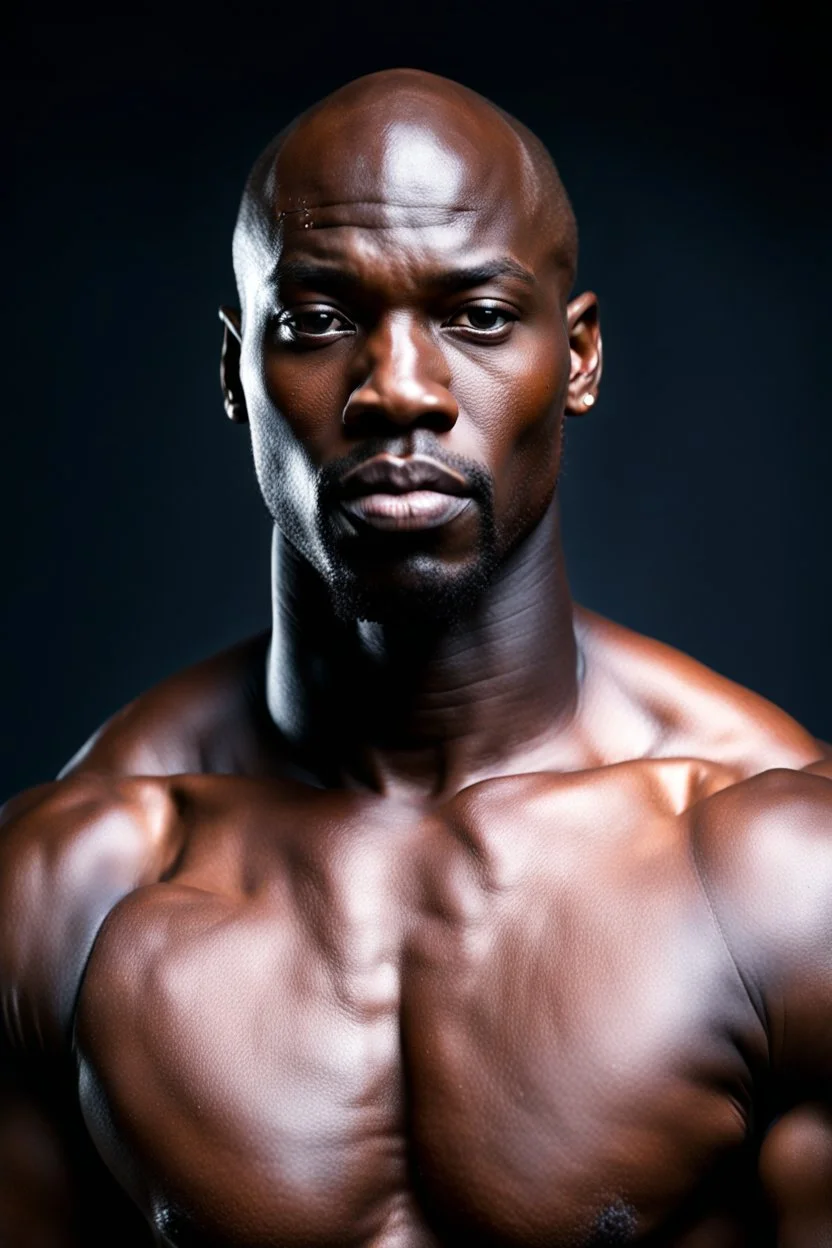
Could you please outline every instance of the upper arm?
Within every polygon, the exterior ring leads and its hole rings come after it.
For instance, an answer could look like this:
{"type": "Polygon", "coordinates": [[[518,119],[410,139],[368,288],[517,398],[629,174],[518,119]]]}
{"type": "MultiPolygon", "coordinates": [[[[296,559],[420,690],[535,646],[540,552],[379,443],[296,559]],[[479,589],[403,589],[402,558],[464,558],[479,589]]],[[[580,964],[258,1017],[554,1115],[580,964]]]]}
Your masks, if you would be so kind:
{"type": "Polygon", "coordinates": [[[771,1072],[776,1079],[832,1095],[832,781],[819,771],[796,772],[778,768],[722,792],[707,804],[698,825],[696,850],[700,874],[725,939],[755,1004],[767,1024],[771,1072]]]}
{"type": "Polygon", "coordinates": [[[66,1052],[78,988],[94,939],[106,915],[121,898],[140,885],[158,877],[167,851],[170,799],[150,781],[114,782],[98,776],[82,776],[35,789],[10,802],[0,816],[0,1032],[13,1049],[24,1052],[66,1052]]]}
{"type": "Polygon", "coordinates": [[[760,1178],[777,1222],[779,1248],[817,1248],[832,1243],[832,780],[828,761],[801,772],[769,772],[722,794],[701,822],[697,852],[701,875],[723,935],[756,1008],[765,1022],[769,1049],[769,1068],[765,1099],[760,1104],[766,1131],[760,1152],[760,1178]]]}
{"type": "Polygon", "coordinates": [[[0,1242],[10,1248],[76,1248],[112,1236],[129,1248],[151,1242],[143,1220],[118,1188],[93,1149],[82,1122],[74,1088],[70,1035],[77,993],[92,944],[107,913],[125,894],[157,877],[164,866],[169,802],[162,792],[145,781],[118,782],[88,775],[34,789],[8,804],[0,817],[0,1186],[0,1242]]]}

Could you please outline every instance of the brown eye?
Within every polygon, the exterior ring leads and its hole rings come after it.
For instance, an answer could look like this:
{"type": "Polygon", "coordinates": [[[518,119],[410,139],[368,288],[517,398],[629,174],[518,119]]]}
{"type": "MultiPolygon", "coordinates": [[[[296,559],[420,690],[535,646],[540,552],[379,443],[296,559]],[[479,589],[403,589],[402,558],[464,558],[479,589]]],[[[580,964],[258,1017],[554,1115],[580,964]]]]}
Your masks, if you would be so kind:
{"type": "Polygon", "coordinates": [[[452,327],[469,330],[481,334],[496,334],[505,330],[516,318],[512,316],[502,307],[479,304],[469,306],[459,311],[448,324],[452,327]]]}
{"type": "Polygon", "coordinates": [[[292,314],[286,321],[294,333],[311,336],[321,336],[348,330],[352,327],[341,317],[331,310],[310,310],[292,314]]]}
{"type": "Polygon", "coordinates": [[[467,317],[472,328],[482,330],[501,328],[507,323],[507,318],[500,313],[498,309],[483,307],[473,307],[467,311],[467,317]]]}

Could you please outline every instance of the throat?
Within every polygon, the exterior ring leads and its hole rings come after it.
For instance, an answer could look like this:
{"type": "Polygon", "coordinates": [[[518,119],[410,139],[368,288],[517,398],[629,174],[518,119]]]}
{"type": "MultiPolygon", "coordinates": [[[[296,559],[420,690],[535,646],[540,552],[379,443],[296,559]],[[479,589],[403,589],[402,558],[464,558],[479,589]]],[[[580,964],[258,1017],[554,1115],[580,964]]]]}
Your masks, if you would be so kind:
{"type": "Polygon", "coordinates": [[[389,796],[419,799],[447,798],[473,782],[539,767],[554,737],[567,730],[578,704],[580,659],[573,628],[572,605],[562,556],[557,511],[554,504],[534,531],[511,553],[476,603],[453,623],[433,626],[424,620],[377,623],[339,618],[319,577],[276,530],[273,561],[273,629],[266,670],[269,711],[284,738],[291,743],[301,767],[324,786],[367,789],[389,796]]]}

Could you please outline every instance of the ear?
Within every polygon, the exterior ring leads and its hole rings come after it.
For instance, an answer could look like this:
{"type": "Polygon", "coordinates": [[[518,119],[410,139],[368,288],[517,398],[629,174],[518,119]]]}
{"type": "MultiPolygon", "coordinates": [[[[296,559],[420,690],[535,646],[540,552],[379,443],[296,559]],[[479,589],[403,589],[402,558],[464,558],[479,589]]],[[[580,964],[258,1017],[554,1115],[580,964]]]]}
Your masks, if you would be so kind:
{"type": "Polygon", "coordinates": [[[597,398],[602,369],[602,342],[599,323],[597,296],[591,292],[585,292],[571,301],[567,308],[567,325],[570,347],[570,377],[567,395],[566,411],[573,415],[585,414],[594,404],[597,398]]]}
{"type": "Polygon", "coordinates": [[[223,324],[223,339],[221,352],[220,377],[226,414],[235,423],[248,424],[248,417],[240,377],[241,326],[239,312],[235,309],[222,306],[219,310],[219,318],[223,324]]]}

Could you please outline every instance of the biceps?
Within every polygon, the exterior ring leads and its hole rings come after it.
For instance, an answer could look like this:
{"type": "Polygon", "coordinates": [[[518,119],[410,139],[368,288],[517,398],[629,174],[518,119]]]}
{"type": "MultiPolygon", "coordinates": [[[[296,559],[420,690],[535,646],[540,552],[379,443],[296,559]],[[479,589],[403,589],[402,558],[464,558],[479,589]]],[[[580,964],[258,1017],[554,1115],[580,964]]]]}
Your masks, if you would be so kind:
{"type": "Polygon", "coordinates": [[[778,1248],[824,1248],[832,1243],[832,1106],[813,1104],[799,1107],[780,1118],[770,1130],[763,1144],[760,1161],[761,1179],[776,1216],[778,1248]]]}

